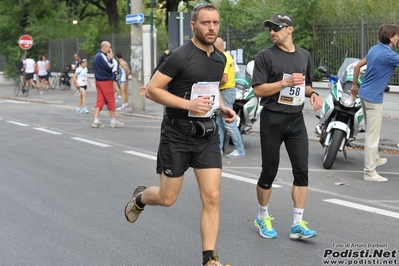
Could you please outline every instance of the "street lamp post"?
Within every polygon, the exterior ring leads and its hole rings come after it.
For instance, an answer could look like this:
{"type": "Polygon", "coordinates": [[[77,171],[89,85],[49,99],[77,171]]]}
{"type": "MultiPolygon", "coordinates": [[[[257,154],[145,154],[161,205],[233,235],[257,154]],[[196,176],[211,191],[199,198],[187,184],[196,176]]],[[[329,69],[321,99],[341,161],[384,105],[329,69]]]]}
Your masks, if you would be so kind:
{"type": "Polygon", "coordinates": [[[155,0],[152,0],[151,6],[150,17],[150,26],[151,44],[151,73],[154,69],[154,45],[155,47],[154,40],[154,20],[153,9],[155,4],[155,0]]]}

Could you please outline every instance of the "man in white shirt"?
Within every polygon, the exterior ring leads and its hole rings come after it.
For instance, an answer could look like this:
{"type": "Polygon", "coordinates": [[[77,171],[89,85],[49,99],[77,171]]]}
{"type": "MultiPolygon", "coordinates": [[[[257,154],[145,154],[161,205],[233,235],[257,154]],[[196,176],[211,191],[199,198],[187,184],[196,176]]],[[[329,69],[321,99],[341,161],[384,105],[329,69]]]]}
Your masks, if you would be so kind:
{"type": "MultiPolygon", "coordinates": [[[[36,84],[35,84],[33,79],[35,71],[36,64],[34,60],[32,59],[31,59],[29,55],[26,55],[25,64],[26,81],[25,88],[28,88],[29,81],[36,90],[36,84]]],[[[22,92],[23,92],[25,95],[26,91],[24,88],[22,92]]]]}

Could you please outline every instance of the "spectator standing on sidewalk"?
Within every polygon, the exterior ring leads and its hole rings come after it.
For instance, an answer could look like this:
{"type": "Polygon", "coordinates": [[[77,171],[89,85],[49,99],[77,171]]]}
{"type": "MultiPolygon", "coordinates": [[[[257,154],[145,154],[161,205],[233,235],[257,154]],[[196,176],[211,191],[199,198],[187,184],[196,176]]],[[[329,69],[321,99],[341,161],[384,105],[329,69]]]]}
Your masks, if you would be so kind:
{"type": "Polygon", "coordinates": [[[387,158],[380,158],[379,153],[378,146],[380,139],[380,132],[382,123],[383,111],[382,107],[384,91],[396,67],[399,67],[399,55],[392,48],[397,44],[399,37],[399,27],[396,25],[389,25],[385,24],[380,26],[378,35],[379,43],[370,48],[365,58],[358,62],[354,69],[353,80],[357,80],[361,67],[367,64],[366,74],[359,91],[357,83],[353,83],[351,90],[351,96],[355,99],[357,95],[361,98],[366,127],[366,132],[364,152],[364,172],[363,179],[367,181],[384,182],[389,180],[379,175],[374,168],[383,165],[387,162],[387,158]]]}
{"type": "Polygon", "coordinates": [[[47,72],[47,64],[43,55],[40,55],[37,63],[38,75],[39,88],[40,94],[43,94],[43,89],[45,85],[46,87],[46,78],[48,73],[47,72]]]}
{"type": "Polygon", "coordinates": [[[32,59],[31,59],[29,55],[26,55],[25,64],[26,82],[25,87],[22,92],[25,94],[26,90],[25,89],[26,87],[27,89],[30,82],[35,90],[36,89],[36,85],[34,81],[34,78],[36,66],[36,62],[32,59]]]}
{"type": "MultiPolygon", "coordinates": [[[[229,53],[225,52],[224,47],[224,43],[222,38],[218,37],[215,42],[214,45],[219,51],[223,52],[227,60],[222,79],[219,86],[220,93],[225,106],[233,109],[233,105],[235,101],[236,97],[235,82],[235,63],[233,57],[229,53]]],[[[226,128],[236,149],[229,154],[226,155],[227,158],[245,158],[245,153],[243,141],[239,130],[236,123],[226,123],[222,117],[218,115],[217,122],[219,129],[220,146],[221,154],[223,151],[224,141],[226,128]]]]}
{"type": "Polygon", "coordinates": [[[110,127],[113,128],[118,128],[123,127],[124,123],[120,122],[115,119],[115,98],[113,84],[113,75],[112,71],[114,66],[113,63],[113,59],[114,55],[111,48],[111,44],[107,41],[103,41],[101,44],[101,50],[95,55],[93,65],[95,79],[95,83],[97,92],[97,98],[95,106],[94,116],[94,120],[92,124],[92,128],[103,128],[104,126],[99,120],[99,115],[106,102],[108,108],[111,120],[110,127]]]}
{"type": "Polygon", "coordinates": [[[307,222],[302,219],[308,193],[308,171],[309,141],[302,110],[307,96],[315,111],[321,109],[322,101],[318,94],[312,89],[312,73],[313,69],[309,52],[293,44],[292,36],[294,29],[294,21],[288,14],[279,13],[264,21],[262,26],[267,27],[273,44],[267,48],[260,51],[255,58],[255,63],[251,83],[256,97],[261,97],[260,103],[263,107],[260,118],[260,136],[262,159],[262,170],[256,186],[258,205],[258,213],[254,221],[254,225],[258,228],[260,236],[267,238],[277,238],[277,233],[272,226],[273,217],[268,213],[269,202],[272,192],[272,185],[278,172],[281,144],[284,143],[292,165],[293,183],[291,194],[293,202],[293,220],[290,232],[290,239],[305,239],[317,236],[316,231],[307,228],[307,222]]]}
{"type": "Polygon", "coordinates": [[[125,206],[125,217],[131,223],[135,222],[146,205],[171,206],[177,199],[183,183],[184,175],[188,168],[193,166],[202,203],[202,211],[200,221],[200,226],[202,241],[202,265],[211,266],[222,266],[214,252],[216,246],[220,223],[220,190],[222,162],[219,147],[219,137],[217,133],[214,115],[212,110],[220,105],[220,112],[226,118],[227,122],[233,122],[236,117],[233,110],[223,105],[219,91],[219,83],[222,78],[226,60],[225,56],[213,46],[219,31],[219,12],[215,6],[209,3],[201,3],[194,8],[190,23],[191,28],[194,33],[194,37],[171,53],[159,68],[149,82],[146,92],[148,98],[165,106],[165,115],[162,122],[157,164],[157,172],[160,176],[160,185],[151,187],[139,186],[134,190],[132,198],[125,206]],[[204,130],[193,129],[198,123],[202,123],[204,130]],[[164,89],[167,84],[168,90],[164,89]]]}
{"type": "Polygon", "coordinates": [[[24,55],[18,63],[17,66],[20,78],[21,84],[20,82],[21,86],[24,86],[23,81],[24,83],[24,75],[23,77],[25,70],[25,64],[26,56],[24,55]]]}
{"type": "Polygon", "coordinates": [[[118,102],[122,101],[121,90],[119,84],[119,62],[117,59],[113,58],[113,64],[114,66],[112,71],[113,73],[113,84],[114,92],[116,97],[116,101],[118,102]]]}
{"type": "Polygon", "coordinates": [[[74,62],[71,66],[72,70],[76,70],[80,65],[80,61],[81,61],[79,54],[75,53],[77,54],[74,54],[74,62]]]}
{"type": "Polygon", "coordinates": [[[46,70],[47,74],[45,80],[45,87],[46,85],[49,90],[50,88],[50,84],[49,80],[51,76],[51,66],[50,61],[45,57],[47,56],[43,55],[43,59],[46,63],[46,70]]]}
{"type": "MultiPolygon", "coordinates": [[[[80,65],[80,61],[81,61],[79,54],[75,53],[77,54],[74,54],[74,62],[75,63],[71,64],[71,68],[74,72],[80,65]]],[[[75,87],[75,88],[76,89],[75,96],[79,96],[80,92],[80,88],[79,87],[75,87]]]]}
{"type": "Polygon", "coordinates": [[[120,90],[122,98],[122,106],[116,109],[119,110],[123,110],[127,108],[128,106],[128,78],[130,74],[130,70],[126,62],[123,58],[122,53],[118,52],[116,55],[119,65],[118,75],[119,79],[118,82],[120,86],[120,90]]]}
{"type": "Polygon", "coordinates": [[[79,66],[75,71],[73,78],[73,82],[75,86],[79,88],[80,92],[80,94],[78,104],[78,108],[75,113],[81,114],[85,114],[89,113],[89,111],[86,107],[86,94],[87,86],[91,86],[90,82],[88,79],[88,71],[87,66],[88,62],[87,59],[82,59],[79,66]]]}

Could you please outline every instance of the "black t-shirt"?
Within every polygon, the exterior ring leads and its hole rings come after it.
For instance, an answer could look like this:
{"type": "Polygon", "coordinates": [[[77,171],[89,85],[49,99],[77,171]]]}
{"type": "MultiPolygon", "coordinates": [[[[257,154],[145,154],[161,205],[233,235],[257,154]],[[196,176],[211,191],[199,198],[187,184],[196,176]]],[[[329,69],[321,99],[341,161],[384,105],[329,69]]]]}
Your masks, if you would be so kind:
{"type": "Polygon", "coordinates": [[[23,74],[24,71],[20,70],[24,68],[24,64],[23,60],[20,60],[17,65],[18,70],[20,74],[23,74]]]}
{"type": "MultiPolygon", "coordinates": [[[[255,64],[253,72],[253,76],[251,82],[251,86],[260,84],[277,82],[282,80],[284,74],[301,73],[306,72],[305,85],[308,86],[312,86],[312,81],[311,79],[313,70],[312,69],[311,58],[308,51],[299,47],[295,46],[295,51],[291,53],[281,50],[277,45],[273,44],[273,45],[259,52],[255,58],[255,64]]],[[[296,113],[302,111],[303,107],[303,104],[299,106],[292,106],[278,103],[279,92],[269,97],[262,97],[260,104],[265,108],[272,111],[287,113],[296,113]]]]}
{"type": "MultiPolygon", "coordinates": [[[[162,63],[158,70],[165,75],[172,78],[172,80],[167,86],[168,91],[173,94],[186,99],[190,99],[192,85],[198,82],[220,82],[223,76],[226,59],[225,55],[215,48],[208,58],[206,52],[195,46],[192,41],[188,41],[168,55],[167,59],[162,63]]],[[[188,117],[188,111],[186,110],[166,107],[166,115],[175,118],[184,118],[188,117]]]]}

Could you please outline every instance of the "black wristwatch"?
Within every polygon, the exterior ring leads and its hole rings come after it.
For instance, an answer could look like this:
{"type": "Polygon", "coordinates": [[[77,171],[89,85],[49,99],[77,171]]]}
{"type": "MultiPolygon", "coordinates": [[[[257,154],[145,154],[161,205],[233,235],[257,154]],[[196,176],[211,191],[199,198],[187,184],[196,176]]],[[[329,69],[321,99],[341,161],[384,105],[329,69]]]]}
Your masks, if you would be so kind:
{"type": "Polygon", "coordinates": [[[318,97],[319,95],[317,92],[313,91],[312,91],[309,96],[309,98],[313,95],[311,94],[316,94],[318,97]]]}

